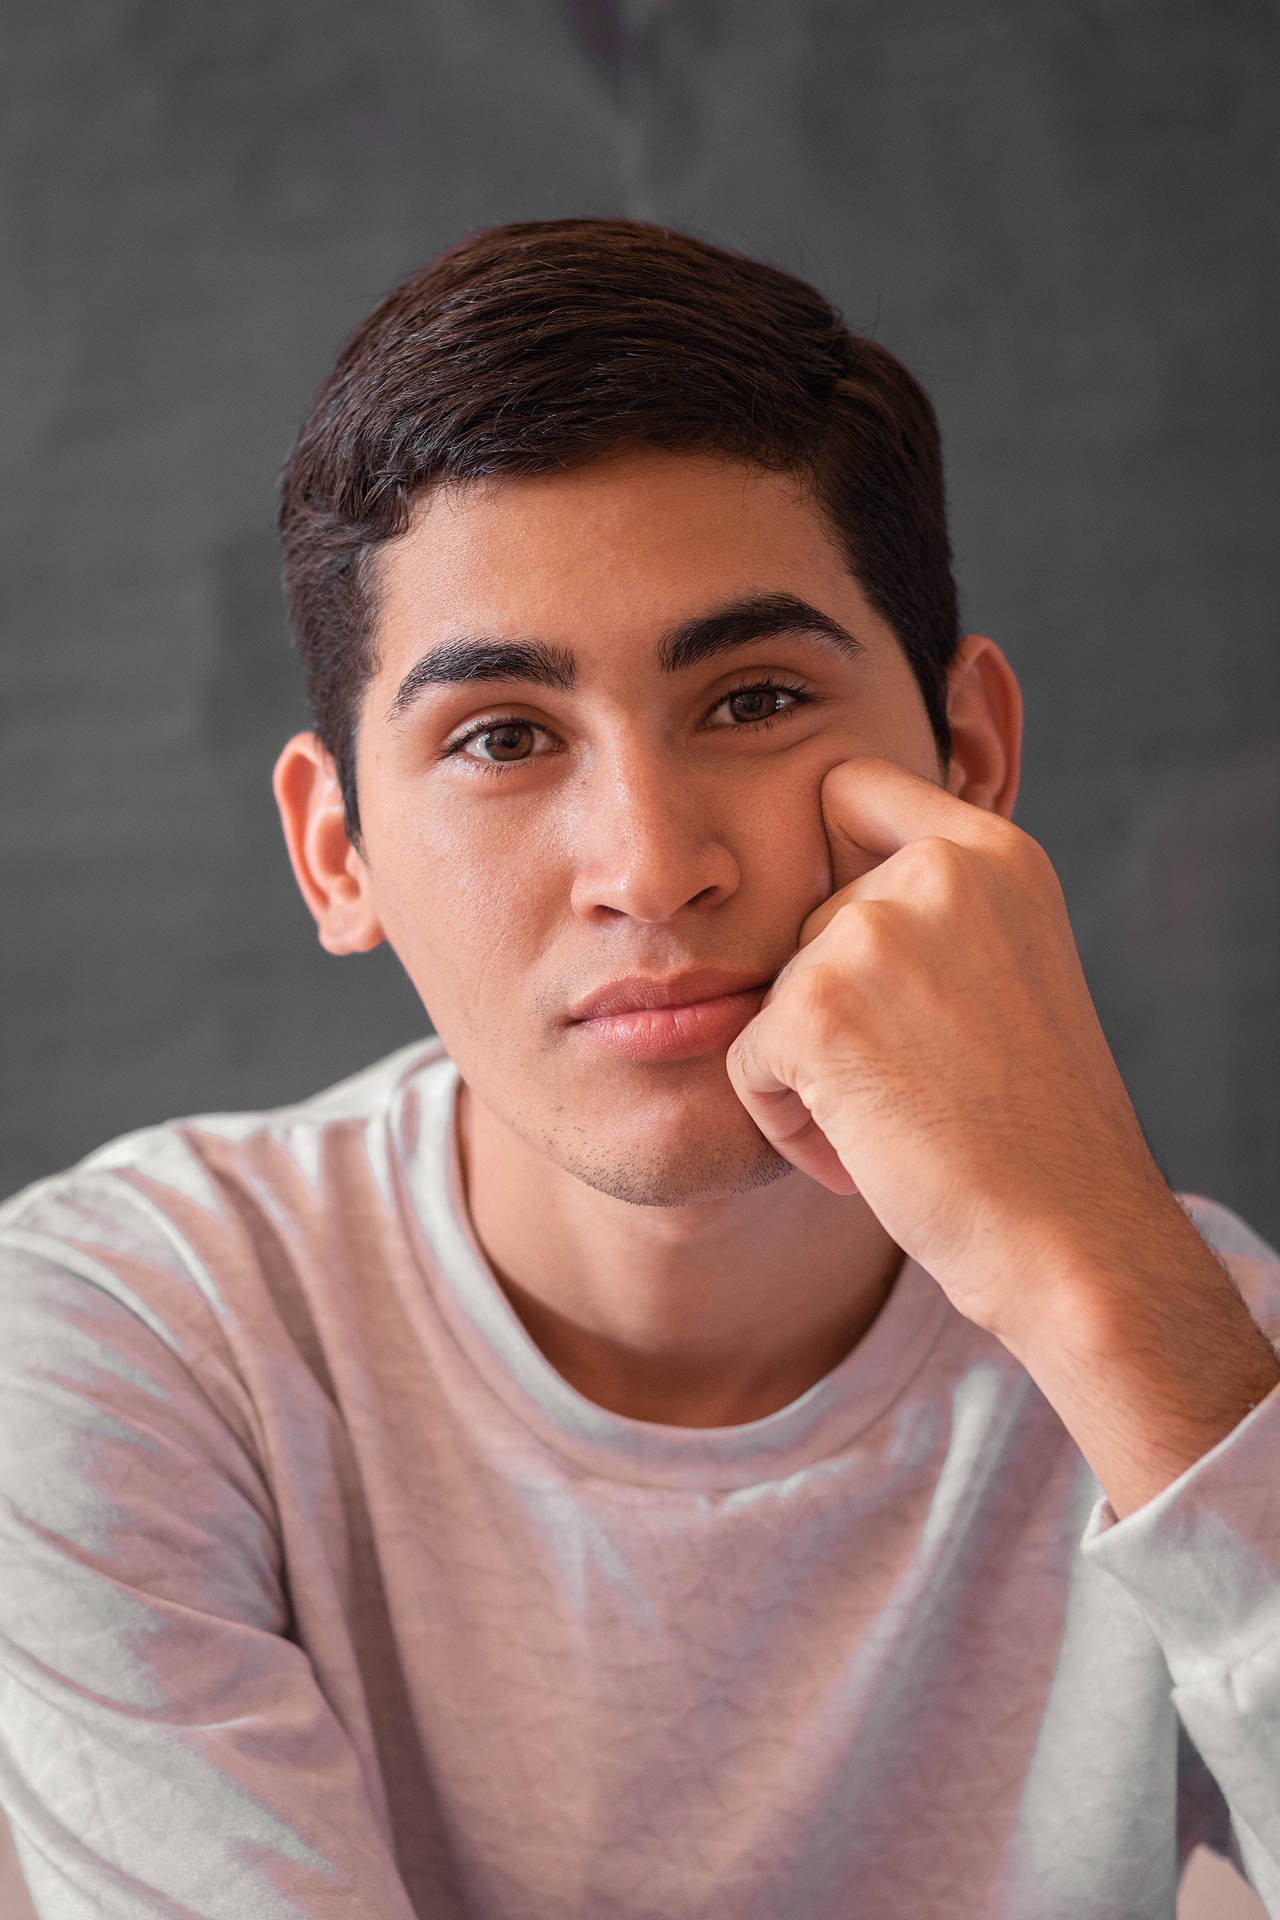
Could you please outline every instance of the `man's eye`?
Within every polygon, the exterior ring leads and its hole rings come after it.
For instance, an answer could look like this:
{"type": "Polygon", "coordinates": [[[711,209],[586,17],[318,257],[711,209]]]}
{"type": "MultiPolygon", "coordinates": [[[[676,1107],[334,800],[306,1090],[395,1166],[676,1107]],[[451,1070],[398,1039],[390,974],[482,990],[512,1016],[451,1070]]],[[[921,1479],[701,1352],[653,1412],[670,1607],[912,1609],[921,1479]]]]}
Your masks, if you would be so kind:
{"type": "Polygon", "coordinates": [[[534,736],[543,730],[528,721],[512,719],[481,726],[455,743],[449,750],[486,765],[502,765],[515,763],[533,757],[531,744],[534,736]]]}
{"type": "Polygon", "coordinates": [[[725,708],[730,710],[734,727],[739,730],[744,726],[767,725],[795,707],[808,703],[811,697],[803,687],[772,680],[766,680],[737,688],[723,697],[715,711],[725,708]]]}

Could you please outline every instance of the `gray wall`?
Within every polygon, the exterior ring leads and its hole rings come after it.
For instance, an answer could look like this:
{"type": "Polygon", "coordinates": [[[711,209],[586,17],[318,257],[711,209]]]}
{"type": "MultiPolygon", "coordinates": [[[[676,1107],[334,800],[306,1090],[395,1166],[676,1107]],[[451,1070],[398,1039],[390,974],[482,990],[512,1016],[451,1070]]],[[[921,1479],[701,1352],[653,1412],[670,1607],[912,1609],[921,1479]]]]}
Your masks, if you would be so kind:
{"type": "Polygon", "coordinates": [[[217,6],[109,0],[10,0],[4,86],[3,433],[3,904],[1,1189],[55,1169],[115,1133],[180,1112],[271,1103],[315,1089],[422,1030],[422,1011],[388,955],[339,962],[322,955],[290,880],[267,787],[276,745],[305,717],[277,596],[272,487],[303,408],[344,334],[393,280],[469,228],[509,218],[620,211],[683,225],[811,276],[924,379],[944,424],[960,583],[968,622],[1001,641],[1026,685],[1030,728],[1021,818],[1057,861],[1105,1024],[1162,1165],[1174,1183],[1221,1196],[1279,1239],[1280,710],[1277,661],[1277,8],[1240,0],[917,0],[910,6],[825,0],[221,0],[217,6]]]}

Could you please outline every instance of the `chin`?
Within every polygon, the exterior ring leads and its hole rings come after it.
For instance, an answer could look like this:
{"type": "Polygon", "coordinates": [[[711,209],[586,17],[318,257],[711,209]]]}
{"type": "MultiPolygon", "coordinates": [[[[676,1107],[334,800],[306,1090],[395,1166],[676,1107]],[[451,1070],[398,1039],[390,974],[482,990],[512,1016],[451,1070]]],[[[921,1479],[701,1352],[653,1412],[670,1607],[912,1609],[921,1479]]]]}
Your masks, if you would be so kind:
{"type": "Polygon", "coordinates": [[[729,1083],[723,1052],[657,1068],[610,1064],[604,1073],[560,1072],[556,1061],[529,1060],[505,1079],[494,1079],[488,1059],[471,1071],[470,1063],[454,1054],[462,1078],[498,1122],[536,1154],[590,1188],[630,1205],[672,1208],[713,1204],[766,1187],[796,1171],[759,1132],[729,1083]],[[511,1100],[512,1087],[528,1088],[534,1097],[511,1100]]]}
{"type": "Polygon", "coordinates": [[[640,1124],[625,1134],[615,1125],[550,1129],[541,1149],[566,1172],[592,1188],[627,1204],[655,1207],[678,1207],[716,1203],[769,1185],[796,1171],[761,1135],[730,1091],[737,1117],[717,1126],[704,1111],[697,1127],[648,1124],[642,1111],[635,1116],[640,1124]]]}

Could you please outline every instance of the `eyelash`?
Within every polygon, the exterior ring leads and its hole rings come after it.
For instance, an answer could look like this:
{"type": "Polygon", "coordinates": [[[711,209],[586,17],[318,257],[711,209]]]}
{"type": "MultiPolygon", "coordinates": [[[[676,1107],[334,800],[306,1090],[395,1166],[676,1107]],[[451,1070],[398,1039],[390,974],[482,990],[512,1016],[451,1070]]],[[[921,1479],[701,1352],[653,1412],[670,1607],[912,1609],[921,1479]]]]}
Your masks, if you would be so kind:
{"type": "MultiPolygon", "coordinates": [[[[811,703],[813,696],[804,686],[769,676],[731,689],[718,700],[712,711],[742,694],[776,692],[788,694],[793,702],[779,712],[729,727],[725,731],[765,730],[787,714],[811,703]]],[[[506,727],[528,727],[531,731],[546,732],[538,724],[517,715],[489,719],[474,726],[445,749],[442,758],[457,756],[473,740],[506,727]]],[[[469,763],[487,773],[501,774],[512,768],[527,764],[528,760],[537,756],[529,756],[508,762],[486,761],[468,757],[469,763]]]]}

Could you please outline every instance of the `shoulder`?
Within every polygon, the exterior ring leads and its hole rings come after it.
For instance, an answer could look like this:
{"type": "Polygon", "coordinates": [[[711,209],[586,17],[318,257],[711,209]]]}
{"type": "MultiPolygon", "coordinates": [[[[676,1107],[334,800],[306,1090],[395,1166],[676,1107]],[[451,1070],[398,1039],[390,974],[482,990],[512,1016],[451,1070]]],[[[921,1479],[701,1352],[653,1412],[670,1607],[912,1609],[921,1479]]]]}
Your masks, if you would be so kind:
{"type": "Polygon", "coordinates": [[[194,1115],[144,1129],[109,1142],[75,1166],[31,1185],[0,1206],[0,1281],[5,1317],[40,1298],[51,1314],[96,1292],[172,1333],[183,1324],[192,1338],[209,1338],[218,1326],[259,1307],[281,1269],[314,1266],[314,1250],[346,1243],[350,1220],[368,1238],[389,1206],[395,1167],[417,1130],[416,1111],[424,1090],[453,1072],[440,1041],[433,1039],[406,1047],[333,1087],[297,1103],[267,1111],[194,1115]]]}
{"type": "Polygon", "coordinates": [[[330,1135],[384,1126],[394,1133],[404,1121],[406,1104],[432,1069],[450,1068],[442,1043],[435,1037],[403,1048],[346,1079],[305,1099],[268,1110],[195,1114],[140,1129],[105,1143],[72,1167],[35,1182],[0,1204],[0,1235],[13,1234],[56,1215],[68,1216],[78,1203],[90,1205],[90,1196],[116,1191],[122,1196],[141,1182],[172,1183],[173,1192],[207,1204],[212,1200],[218,1171],[249,1165],[264,1143],[276,1143],[304,1166],[315,1159],[318,1144],[330,1135]]]}

